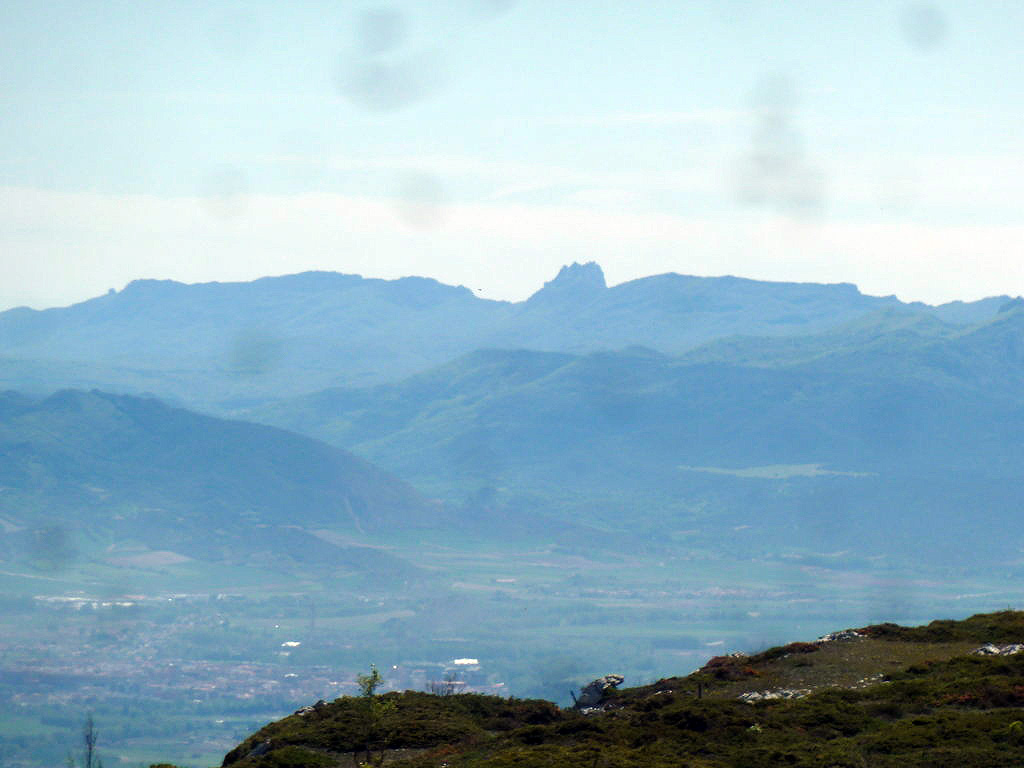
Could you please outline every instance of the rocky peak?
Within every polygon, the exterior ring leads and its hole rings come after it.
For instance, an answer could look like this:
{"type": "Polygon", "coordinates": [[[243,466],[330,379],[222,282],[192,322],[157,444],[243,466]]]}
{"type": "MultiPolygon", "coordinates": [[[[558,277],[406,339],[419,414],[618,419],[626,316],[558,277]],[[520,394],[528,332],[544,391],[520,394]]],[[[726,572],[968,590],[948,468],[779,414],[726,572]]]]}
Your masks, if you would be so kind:
{"type": "Polygon", "coordinates": [[[570,265],[563,266],[553,280],[546,282],[544,286],[530,298],[531,302],[538,300],[578,301],[587,300],[594,298],[607,289],[604,275],[600,266],[595,262],[587,262],[583,264],[575,262],[570,265]]]}

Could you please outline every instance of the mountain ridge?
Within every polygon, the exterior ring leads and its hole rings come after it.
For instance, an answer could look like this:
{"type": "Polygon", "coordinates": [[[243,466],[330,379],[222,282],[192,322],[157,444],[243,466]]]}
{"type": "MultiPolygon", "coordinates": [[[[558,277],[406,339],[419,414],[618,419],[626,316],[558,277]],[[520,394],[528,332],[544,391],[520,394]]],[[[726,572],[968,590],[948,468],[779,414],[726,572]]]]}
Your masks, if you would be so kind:
{"type": "MultiPolygon", "coordinates": [[[[152,550],[171,551],[210,562],[245,563],[257,553],[283,565],[298,550],[309,562],[324,561],[368,572],[390,569],[398,576],[416,570],[385,552],[367,562],[357,547],[331,547],[315,533],[318,528],[332,528],[362,535],[397,526],[413,530],[435,524],[440,513],[397,478],[344,451],[309,438],[267,426],[215,418],[171,407],[155,400],[92,391],[64,390],[39,400],[11,392],[0,394],[0,484],[3,488],[3,513],[11,530],[0,533],[0,552],[17,562],[36,556],[24,542],[38,531],[62,531],[61,537],[85,547],[84,557],[107,561],[95,542],[108,542],[115,550],[119,542],[140,542],[152,550]]],[[[42,556],[49,568],[57,565],[42,556]]]]}
{"type": "Polygon", "coordinates": [[[1008,526],[1024,487],[1024,456],[1016,436],[1023,430],[1024,312],[1014,310],[964,330],[904,312],[889,312],[861,322],[861,330],[779,340],[727,340],[678,357],[640,348],[577,354],[515,350],[480,350],[399,382],[362,389],[335,388],[245,411],[239,415],[313,435],[356,452],[454,504],[477,493],[496,495],[499,504],[541,505],[549,514],[625,532],[647,531],[653,543],[659,526],[683,525],[708,532],[707,547],[728,547],[728,525],[748,525],[746,509],[761,509],[755,528],[766,551],[791,551],[797,540],[823,551],[853,550],[863,557],[957,550],[976,568],[987,562],[1010,563],[1014,557],[1010,539],[993,540],[977,524],[1008,526]],[[694,510],[715,509],[716,526],[694,510]],[[825,503],[832,511],[827,524],[815,510],[825,503]]]}
{"type": "Polygon", "coordinates": [[[150,394],[223,413],[243,402],[311,392],[334,385],[360,386],[395,381],[480,348],[524,348],[577,354],[638,345],[677,355],[721,338],[740,334],[780,338],[824,331],[883,308],[897,308],[961,325],[990,319],[1008,296],[936,307],[864,295],[852,284],[775,283],[732,277],[697,277],[666,273],[607,286],[599,264],[569,264],[526,301],[511,303],[479,298],[465,286],[451,286],[423,276],[386,280],[320,271],[240,282],[186,284],[168,280],[136,280],[120,290],[66,307],[37,310],[17,308],[0,313],[0,386],[37,392],[65,387],[94,388],[131,394],[150,394]]]}

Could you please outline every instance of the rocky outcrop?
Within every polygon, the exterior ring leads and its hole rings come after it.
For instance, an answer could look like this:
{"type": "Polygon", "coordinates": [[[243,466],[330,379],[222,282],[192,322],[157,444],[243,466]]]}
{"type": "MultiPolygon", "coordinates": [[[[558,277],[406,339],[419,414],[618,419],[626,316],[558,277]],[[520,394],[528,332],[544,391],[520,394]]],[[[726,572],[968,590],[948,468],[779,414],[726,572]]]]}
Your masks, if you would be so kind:
{"type": "Polygon", "coordinates": [[[824,635],[817,639],[816,643],[824,643],[840,641],[853,641],[863,639],[865,635],[853,629],[849,629],[831,633],[824,635]]]}
{"type": "Polygon", "coordinates": [[[752,704],[764,701],[801,698],[810,694],[811,689],[775,689],[777,690],[754,691],[746,692],[741,694],[736,698],[746,703],[752,704]]]}
{"type": "Polygon", "coordinates": [[[566,308],[577,308],[590,303],[603,296],[608,289],[603,272],[600,266],[593,261],[582,264],[576,263],[562,268],[554,279],[545,283],[543,287],[531,296],[525,306],[526,309],[535,310],[539,307],[551,308],[555,306],[566,308]]]}
{"type": "Polygon", "coordinates": [[[306,716],[313,713],[321,711],[327,707],[327,705],[325,701],[321,699],[311,706],[304,706],[294,712],[295,715],[302,716],[306,716]]]}
{"type": "Polygon", "coordinates": [[[608,674],[591,682],[586,686],[582,688],[579,696],[576,700],[576,705],[579,709],[598,707],[603,703],[609,693],[624,681],[624,676],[617,674],[608,674]]]}
{"type": "Polygon", "coordinates": [[[1000,645],[988,643],[972,651],[972,654],[986,656],[1007,656],[1016,654],[1024,651],[1024,644],[1017,643],[1000,645]]]}

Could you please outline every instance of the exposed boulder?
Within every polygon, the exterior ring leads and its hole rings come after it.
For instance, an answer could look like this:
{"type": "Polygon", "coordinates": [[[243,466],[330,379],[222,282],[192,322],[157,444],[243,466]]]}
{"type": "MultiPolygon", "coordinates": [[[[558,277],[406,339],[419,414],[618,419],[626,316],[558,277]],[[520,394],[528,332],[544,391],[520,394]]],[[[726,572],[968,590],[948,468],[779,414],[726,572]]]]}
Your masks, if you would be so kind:
{"type": "Polygon", "coordinates": [[[803,698],[812,692],[808,689],[775,689],[777,690],[753,691],[747,692],[740,694],[737,698],[745,703],[754,704],[763,701],[803,698]]]}
{"type": "Polygon", "coordinates": [[[987,656],[1007,656],[1016,654],[1024,651],[1024,644],[1017,643],[1000,645],[989,643],[972,651],[973,654],[987,656]]]}
{"type": "Polygon", "coordinates": [[[821,636],[816,642],[819,643],[824,643],[840,641],[851,641],[863,639],[865,635],[853,629],[846,629],[821,636]]]}
{"type": "Polygon", "coordinates": [[[596,707],[603,703],[609,692],[613,690],[625,680],[624,676],[617,674],[608,674],[591,682],[586,686],[582,688],[579,696],[576,700],[576,708],[585,708],[596,707]]]}
{"type": "Polygon", "coordinates": [[[304,706],[294,712],[295,715],[302,716],[306,716],[315,712],[318,712],[327,707],[327,703],[322,699],[317,701],[314,705],[310,705],[304,706]]]}

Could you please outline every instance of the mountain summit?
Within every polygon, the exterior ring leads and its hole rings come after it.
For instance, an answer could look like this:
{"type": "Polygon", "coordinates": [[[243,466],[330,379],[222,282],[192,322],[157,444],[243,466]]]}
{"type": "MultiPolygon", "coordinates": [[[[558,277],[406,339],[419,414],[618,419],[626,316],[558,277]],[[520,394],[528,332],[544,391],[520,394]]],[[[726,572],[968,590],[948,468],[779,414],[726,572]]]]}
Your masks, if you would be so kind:
{"type": "Polygon", "coordinates": [[[576,262],[562,267],[554,279],[545,283],[543,287],[529,298],[529,302],[555,299],[561,302],[568,300],[587,300],[595,298],[608,289],[603,271],[596,262],[591,261],[583,264],[576,262]]]}

